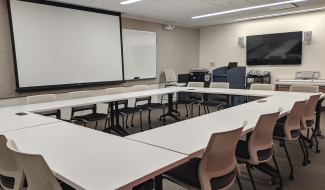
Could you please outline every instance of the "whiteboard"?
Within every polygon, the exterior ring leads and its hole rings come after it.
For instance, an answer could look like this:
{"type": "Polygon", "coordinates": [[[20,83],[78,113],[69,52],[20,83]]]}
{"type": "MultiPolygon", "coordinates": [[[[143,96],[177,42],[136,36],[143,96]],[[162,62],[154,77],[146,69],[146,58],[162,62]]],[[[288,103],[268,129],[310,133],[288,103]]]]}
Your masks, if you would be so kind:
{"type": "Polygon", "coordinates": [[[139,77],[139,79],[143,79],[156,78],[156,32],[151,32],[132,30],[122,29],[123,39],[123,46],[124,68],[124,76],[125,80],[130,80],[137,79],[134,77],[139,77]]]}

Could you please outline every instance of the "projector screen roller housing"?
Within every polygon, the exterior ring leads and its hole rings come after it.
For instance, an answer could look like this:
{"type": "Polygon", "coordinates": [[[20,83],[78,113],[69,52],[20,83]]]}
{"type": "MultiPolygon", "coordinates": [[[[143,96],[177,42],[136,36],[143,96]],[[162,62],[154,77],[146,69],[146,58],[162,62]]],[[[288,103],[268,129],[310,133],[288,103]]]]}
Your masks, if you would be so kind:
{"type": "Polygon", "coordinates": [[[11,19],[11,28],[16,75],[17,91],[22,90],[29,90],[51,88],[79,86],[96,84],[119,83],[124,82],[121,24],[121,18],[119,13],[59,3],[55,2],[32,0],[23,1],[13,0],[8,0],[9,15],[11,19]]]}

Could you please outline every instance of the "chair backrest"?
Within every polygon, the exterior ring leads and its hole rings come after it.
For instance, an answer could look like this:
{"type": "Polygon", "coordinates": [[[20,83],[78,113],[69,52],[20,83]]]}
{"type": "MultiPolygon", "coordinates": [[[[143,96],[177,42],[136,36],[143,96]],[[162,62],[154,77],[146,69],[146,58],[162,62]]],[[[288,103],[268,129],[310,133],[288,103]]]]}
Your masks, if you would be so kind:
{"type": "Polygon", "coordinates": [[[309,120],[313,120],[314,123],[314,117],[315,109],[319,99],[320,99],[320,94],[316,95],[311,95],[307,102],[305,106],[305,108],[301,117],[301,129],[305,130],[306,129],[312,127],[310,126],[308,127],[306,122],[309,120]]]}
{"type": "Polygon", "coordinates": [[[125,91],[123,87],[118,87],[116,88],[111,88],[105,89],[107,95],[111,95],[116,94],[125,93],[125,91]]]}
{"type": "MultiPolygon", "coordinates": [[[[4,176],[16,178],[15,179],[14,189],[22,189],[21,187],[23,186],[24,178],[25,176],[23,171],[19,165],[16,162],[12,153],[7,147],[6,142],[7,144],[7,139],[4,135],[0,135],[0,174],[4,176]]],[[[3,187],[1,179],[0,182],[3,187]]]]}
{"type": "Polygon", "coordinates": [[[56,97],[56,95],[54,94],[44,94],[46,95],[42,95],[28,96],[26,97],[27,103],[28,104],[34,104],[39,103],[52,102],[57,100],[56,97]]]}
{"type": "Polygon", "coordinates": [[[199,167],[199,176],[202,189],[209,190],[211,189],[211,185],[210,181],[212,178],[219,177],[225,175],[229,173],[235,169],[237,165],[237,159],[236,161],[235,151],[237,143],[242,132],[243,127],[248,123],[245,121],[242,127],[237,129],[226,132],[220,133],[215,133],[211,135],[209,142],[205,151],[202,157],[199,167]]]}
{"type": "Polygon", "coordinates": [[[210,88],[225,88],[229,89],[229,83],[225,82],[211,82],[210,84],[210,88]]]}
{"type": "Polygon", "coordinates": [[[196,87],[203,88],[204,86],[204,82],[188,82],[187,87],[196,87]]]}
{"type": "Polygon", "coordinates": [[[176,76],[174,72],[174,70],[164,70],[165,75],[166,79],[166,83],[171,82],[176,82],[176,76]]]}
{"type": "Polygon", "coordinates": [[[274,91],[275,89],[275,85],[273,84],[251,84],[250,89],[251,90],[259,90],[270,91],[274,91]]]}
{"type": "MultiPolygon", "coordinates": [[[[135,85],[137,86],[133,86],[133,90],[136,92],[140,91],[144,91],[149,90],[149,86],[147,85],[135,85]]],[[[147,97],[136,98],[135,103],[136,106],[137,102],[142,101],[148,101],[148,103],[151,103],[151,96],[147,97]]]]}
{"type": "Polygon", "coordinates": [[[258,151],[264,151],[268,149],[272,149],[274,146],[273,137],[273,133],[275,125],[280,113],[283,110],[280,107],[278,112],[276,112],[268,114],[264,114],[260,116],[252,133],[248,141],[248,148],[250,156],[250,160],[248,162],[251,164],[258,164],[261,162],[265,162],[271,159],[273,155],[265,160],[259,160],[258,157],[258,151]]]}
{"type": "Polygon", "coordinates": [[[7,145],[7,146],[11,151],[15,158],[18,162],[19,163],[19,167],[21,167],[25,173],[28,183],[28,189],[31,190],[62,190],[62,188],[56,179],[54,175],[44,159],[42,155],[29,154],[20,152],[18,148],[13,140],[8,140],[7,145]]]}
{"type": "Polygon", "coordinates": [[[300,130],[301,126],[301,118],[306,106],[307,100],[303,100],[305,101],[297,101],[293,106],[289,114],[286,119],[285,123],[284,124],[284,131],[286,135],[285,140],[292,140],[291,133],[289,133],[293,130],[300,130]]]}
{"type": "MultiPolygon", "coordinates": [[[[70,99],[76,99],[83,98],[92,97],[93,95],[92,91],[88,90],[90,91],[81,91],[73,92],[69,92],[69,95],[70,99]]],[[[71,117],[73,117],[75,112],[87,110],[92,110],[93,113],[96,113],[97,109],[97,108],[96,104],[92,104],[94,105],[88,105],[82,106],[72,107],[71,117]]]]}
{"type": "Polygon", "coordinates": [[[303,92],[318,93],[319,91],[319,86],[309,86],[295,85],[291,85],[290,87],[290,91],[293,92],[303,92]]]}

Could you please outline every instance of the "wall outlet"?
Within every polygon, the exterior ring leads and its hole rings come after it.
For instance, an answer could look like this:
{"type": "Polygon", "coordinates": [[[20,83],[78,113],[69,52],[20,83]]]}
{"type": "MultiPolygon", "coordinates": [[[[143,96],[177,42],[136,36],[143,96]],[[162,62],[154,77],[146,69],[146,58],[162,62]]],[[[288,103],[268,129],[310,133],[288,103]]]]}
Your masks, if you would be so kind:
{"type": "Polygon", "coordinates": [[[210,62],[210,67],[215,67],[215,62],[210,62]]]}

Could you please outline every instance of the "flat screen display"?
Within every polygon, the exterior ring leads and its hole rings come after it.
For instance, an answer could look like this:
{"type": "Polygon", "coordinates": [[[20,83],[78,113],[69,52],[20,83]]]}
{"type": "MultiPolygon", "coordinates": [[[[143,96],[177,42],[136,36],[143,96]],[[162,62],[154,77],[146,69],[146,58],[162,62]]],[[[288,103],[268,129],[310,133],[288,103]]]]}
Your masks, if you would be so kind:
{"type": "Polygon", "coordinates": [[[301,64],[302,52],[302,30],[297,32],[281,33],[274,34],[270,34],[251,36],[247,36],[246,40],[247,42],[247,48],[246,46],[247,56],[246,60],[248,65],[297,65],[301,64]]]}

